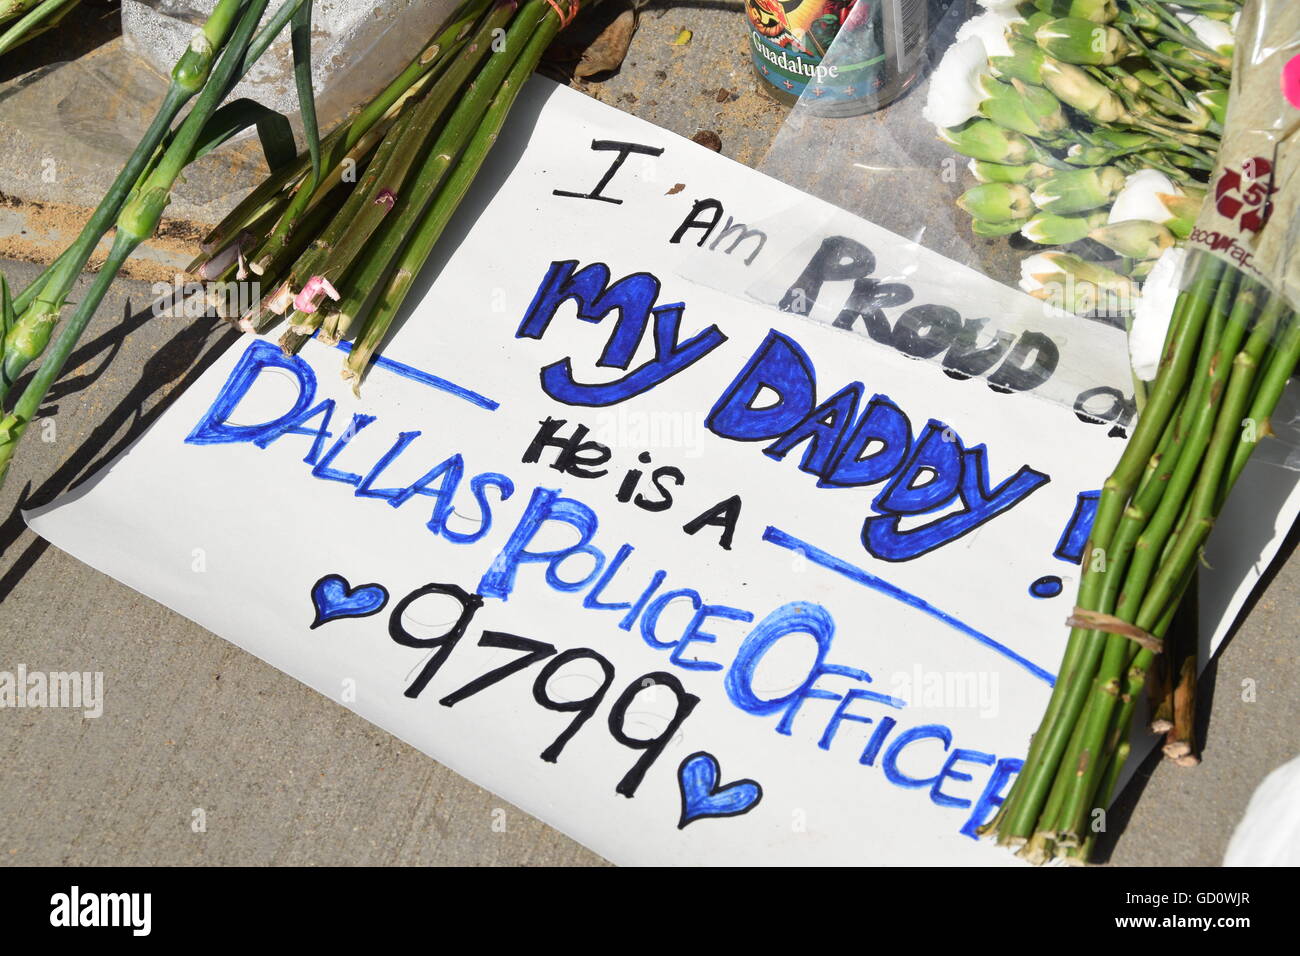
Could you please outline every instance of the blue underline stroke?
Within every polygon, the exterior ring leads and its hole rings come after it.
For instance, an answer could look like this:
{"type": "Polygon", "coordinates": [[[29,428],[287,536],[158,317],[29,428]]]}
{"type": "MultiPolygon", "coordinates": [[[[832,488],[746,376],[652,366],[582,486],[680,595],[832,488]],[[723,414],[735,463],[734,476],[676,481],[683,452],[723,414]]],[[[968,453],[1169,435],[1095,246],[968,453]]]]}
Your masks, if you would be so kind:
{"type": "MultiPolygon", "coordinates": [[[[494,411],[500,407],[498,402],[443,378],[383,356],[378,356],[371,359],[374,365],[409,379],[449,393],[487,410],[494,411]]],[[[352,350],[353,344],[348,341],[340,341],[334,347],[347,353],[352,350]]]]}
{"type": "Polygon", "coordinates": [[[768,526],[763,535],[763,540],[793,551],[800,552],[809,560],[869,588],[893,598],[942,622],[1011,660],[1051,686],[1055,684],[1055,675],[1030,661],[994,639],[935,607],[923,599],[860,568],[815,547],[773,526],[768,526]]]}

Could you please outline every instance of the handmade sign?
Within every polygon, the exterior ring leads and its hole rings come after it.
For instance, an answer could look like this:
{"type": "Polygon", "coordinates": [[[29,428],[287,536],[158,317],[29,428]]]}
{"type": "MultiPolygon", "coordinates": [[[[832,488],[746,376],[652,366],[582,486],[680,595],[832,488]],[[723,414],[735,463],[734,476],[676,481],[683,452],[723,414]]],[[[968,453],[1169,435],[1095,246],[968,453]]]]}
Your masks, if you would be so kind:
{"type": "MultiPolygon", "coordinates": [[[[1012,781],[1053,681],[1097,487],[1116,459],[1131,412],[1121,333],[1097,323],[1064,323],[1036,302],[650,125],[536,79],[466,205],[432,283],[355,397],[337,373],[342,352],[313,342],[290,360],[271,342],[245,337],[204,374],[126,454],[31,524],[54,543],[233,641],[619,863],[1008,863],[1014,858],[974,839],[1012,781]]],[[[1245,576],[1240,561],[1222,577],[1229,596],[1245,576]]],[[[1231,597],[1212,612],[1221,637],[1231,597]]]]}

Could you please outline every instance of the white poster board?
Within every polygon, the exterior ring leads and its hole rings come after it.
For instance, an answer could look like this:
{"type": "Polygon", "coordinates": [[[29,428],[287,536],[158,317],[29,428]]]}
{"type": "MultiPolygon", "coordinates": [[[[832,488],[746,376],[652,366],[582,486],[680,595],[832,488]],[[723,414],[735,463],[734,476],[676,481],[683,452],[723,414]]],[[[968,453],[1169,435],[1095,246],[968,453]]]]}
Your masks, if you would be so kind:
{"type": "MultiPolygon", "coordinates": [[[[342,352],[313,342],[291,361],[273,343],[246,337],[222,357],[121,458],[30,522],[53,543],[236,643],[619,863],[1002,864],[1014,858],[972,837],[1008,788],[1046,701],[1064,642],[1090,500],[1123,447],[1112,422],[1085,421],[1072,404],[1079,391],[1109,381],[1117,398],[1086,406],[1101,417],[1125,418],[1123,335],[1096,323],[1056,323],[1032,300],[648,124],[545,81],[534,80],[451,234],[433,282],[355,398],[338,374],[342,352]]],[[[1231,598],[1254,560],[1259,574],[1278,541],[1274,533],[1215,575],[1231,598]]],[[[1286,475],[1282,529],[1295,514],[1294,474],[1286,475]]],[[[1211,621],[1217,641],[1230,621],[1227,597],[1211,621]]]]}

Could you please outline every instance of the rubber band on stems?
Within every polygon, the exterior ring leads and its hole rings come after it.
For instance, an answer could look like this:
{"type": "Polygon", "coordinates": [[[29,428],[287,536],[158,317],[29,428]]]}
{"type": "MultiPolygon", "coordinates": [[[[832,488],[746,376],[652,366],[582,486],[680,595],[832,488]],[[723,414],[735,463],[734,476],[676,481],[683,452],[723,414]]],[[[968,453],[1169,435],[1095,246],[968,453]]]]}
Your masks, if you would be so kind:
{"type": "Polygon", "coordinates": [[[1072,615],[1065,621],[1068,626],[1098,631],[1123,637],[1158,655],[1163,649],[1163,642],[1149,632],[1112,615],[1086,609],[1075,606],[1072,615]]]}
{"type": "Polygon", "coordinates": [[[561,30],[568,27],[571,24],[578,14],[580,7],[578,0],[570,0],[567,13],[563,10],[557,0],[545,0],[558,16],[561,30]]]}

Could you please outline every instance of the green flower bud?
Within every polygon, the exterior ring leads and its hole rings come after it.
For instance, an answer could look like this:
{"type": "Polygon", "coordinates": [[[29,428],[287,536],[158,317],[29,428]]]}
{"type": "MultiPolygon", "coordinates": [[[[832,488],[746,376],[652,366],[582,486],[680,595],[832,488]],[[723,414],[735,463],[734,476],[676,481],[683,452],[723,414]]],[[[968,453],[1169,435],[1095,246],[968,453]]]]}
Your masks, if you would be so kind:
{"type": "Polygon", "coordinates": [[[1209,113],[1213,120],[1221,126],[1225,123],[1229,97],[1229,92],[1225,89],[1202,90],[1195,94],[1197,100],[1209,113]]]}
{"type": "Polygon", "coordinates": [[[971,229],[974,234],[984,237],[999,237],[1017,233],[1023,224],[1023,220],[1015,220],[1004,222],[989,222],[979,219],[971,219],[971,229]]]}
{"type": "Polygon", "coordinates": [[[1085,114],[1098,123],[1108,124],[1120,121],[1128,116],[1125,106],[1118,96],[1077,66],[1047,57],[1041,69],[1044,85],[1062,101],[1085,114]]]}
{"type": "Polygon", "coordinates": [[[1176,242],[1175,238],[1168,228],[1160,224],[1144,220],[1129,220],[1097,227],[1088,233],[1088,237],[1123,256],[1136,259],[1154,259],[1176,242]]]}
{"type": "Polygon", "coordinates": [[[939,130],[939,138],[961,154],[979,160],[997,163],[1018,164],[1026,162],[1037,155],[1036,149],[1027,138],[986,119],[974,119],[961,126],[939,130]]]}
{"type": "Polygon", "coordinates": [[[1041,181],[1032,193],[1033,202],[1044,211],[1060,215],[1083,212],[1108,205],[1125,185],[1125,177],[1122,171],[1113,166],[1058,171],[1041,181]]]}
{"type": "Polygon", "coordinates": [[[1034,5],[1038,10],[1057,18],[1067,17],[1085,19],[1095,23],[1105,24],[1114,21],[1118,14],[1118,6],[1115,0],[1034,0],[1034,5]]]}
{"type": "Polygon", "coordinates": [[[1121,155],[1119,151],[1101,146],[1075,144],[1069,149],[1065,158],[1067,163],[1077,166],[1100,166],[1107,165],[1113,162],[1121,155]]]}
{"type": "Polygon", "coordinates": [[[957,201],[957,205],[975,218],[989,222],[1000,222],[1025,219],[1033,213],[1034,208],[1029,189],[1024,185],[1005,183],[990,183],[976,186],[966,191],[957,201]]]}
{"type": "Polygon", "coordinates": [[[1008,42],[1014,54],[1010,56],[993,56],[989,58],[990,67],[996,75],[1010,79],[1013,78],[1037,85],[1042,85],[1041,68],[1046,55],[1038,45],[1025,39],[1010,36],[1008,42]]]}
{"type": "Polygon", "coordinates": [[[1112,148],[1129,150],[1137,148],[1155,141],[1155,137],[1150,133],[1128,130],[1110,128],[1094,129],[1084,134],[1085,138],[1091,143],[1112,148]]]}
{"type": "Polygon", "coordinates": [[[1012,29],[1017,29],[1027,39],[1032,40],[1035,32],[1038,28],[1056,18],[1053,14],[1043,11],[1037,11],[1024,18],[1023,23],[1012,23],[1012,29]]]}
{"type": "Polygon", "coordinates": [[[1030,87],[1018,80],[1013,80],[1011,84],[1003,83],[987,75],[980,78],[980,87],[986,96],[979,106],[983,114],[1000,125],[1030,137],[1048,138],[1069,125],[1058,100],[1048,91],[1040,87],[1030,87]]]}
{"type": "Polygon", "coordinates": [[[1042,136],[1043,132],[1028,114],[1022,99],[1013,87],[990,76],[982,76],[978,82],[985,97],[980,103],[979,109],[982,114],[999,125],[1030,137],[1042,136]]]}
{"type": "Polygon", "coordinates": [[[1140,280],[1148,277],[1158,260],[1153,258],[1145,260],[1125,260],[1125,271],[1130,277],[1140,280]]]}
{"type": "Polygon", "coordinates": [[[47,308],[38,301],[32,305],[26,313],[10,326],[4,338],[4,350],[6,357],[12,355],[26,358],[29,363],[44,351],[58,317],[59,308],[47,308]]]}
{"type": "Polygon", "coordinates": [[[1138,3],[1131,3],[1126,5],[1126,21],[1133,27],[1143,30],[1155,30],[1162,26],[1163,21],[1157,12],[1138,3]]]}
{"type": "Polygon", "coordinates": [[[1086,238],[1091,231],[1106,224],[1106,215],[1103,211],[1085,215],[1065,216],[1041,213],[1028,220],[1021,230],[1021,235],[1034,242],[1046,245],[1068,245],[1086,238]]]}
{"type": "Polygon", "coordinates": [[[1151,90],[1164,97],[1177,101],[1179,97],[1177,93],[1162,74],[1149,68],[1141,68],[1133,71],[1132,76],[1144,87],[1151,90]]]}
{"type": "Polygon", "coordinates": [[[1045,24],[1036,31],[1035,38],[1038,45],[1050,56],[1067,63],[1090,65],[1111,65],[1116,63],[1130,52],[1129,45],[1121,33],[1113,28],[1078,18],[1061,18],[1045,24]]]}
{"type": "Polygon", "coordinates": [[[1040,163],[1034,163],[1019,165],[1010,165],[972,160],[968,167],[979,183],[1024,183],[1051,174],[1051,168],[1040,163]]]}
{"type": "Polygon", "coordinates": [[[1035,254],[1022,262],[1020,287],[1030,295],[1076,314],[1100,313],[1114,315],[1131,311],[1137,300],[1138,286],[1126,276],[1068,253],[1053,251],[1035,254]]]}
{"type": "Polygon", "coordinates": [[[1190,235],[1204,203],[1204,194],[1195,195],[1188,192],[1184,195],[1159,194],[1159,198],[1172,217],[1163,224],[1178,239],[1187,239],[1190,235]]]}
{"type": "MultiPolygon", "coordinates": [[[[1156,44],[1156,49],[1166,56],[1176,60],[1188,58],[1194,65],[1198,64],[1198,58],[1189,57],[1186,46],[1173,40],[1164,40],[1156,44]]],[[[1174,76],[1181,81],[1186,81],[1194,75],[1190,72],[1171,65],[1169,69],[1174,76]]]]}
{"type": "Polygon", "coordinates": [[[1070,125],[1059,100],[1049,91],[1043,87],[1032,85],[1018,79],[1011,79],[1011,85],[1024,99],[1027,111],[1041,129],[1048,133],[1056,133],[1068,129],[1070,125]]]}

